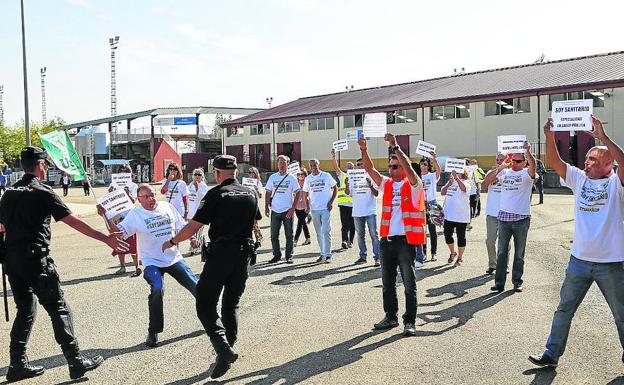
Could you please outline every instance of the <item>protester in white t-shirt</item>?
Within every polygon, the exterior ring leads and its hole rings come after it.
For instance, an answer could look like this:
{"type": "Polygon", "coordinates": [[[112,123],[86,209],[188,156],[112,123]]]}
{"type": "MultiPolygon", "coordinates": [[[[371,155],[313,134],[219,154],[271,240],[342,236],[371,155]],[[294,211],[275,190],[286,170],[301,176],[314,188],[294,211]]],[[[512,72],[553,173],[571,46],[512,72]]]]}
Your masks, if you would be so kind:
{"type": "Polygon", "coordinates": [[[469,196],[470,190],[470,185],[468,181],[468,175],[466,171],[462,173],[457,173],[453,171],[448,181],[441,190],[441,194],[445,196],[444,209],[444,232],[445,240],[450,252],[448,263],[453,263],[456,257],[455,265],[460,266],[463,262],[463,257],[466,246],[466,230],[471,218],[470,213],[470,200],[469,196]],[[457,234],[457,240],[458,252],[455,251],[453,232],[457,234]]]}
{"type": "MultiPolygon", "coordinates": [[[[621,345],[624,349],[624,214],[624,168],[624,153],[620,147],[611,140],[605,132],[601,121],[592,117],[594,130],[588,133],[605,145],[594,147],[586,154],[584,171],[565,163],[560,157],[552,128],[552,122],[550,118],[544,128],[546,139],[546,154],[548,163],[573,191],[575,198],[575,231],[573,240],[572,251],[560,293],[560,302],[554,314],[550,335],[543,354],[529,356],[530,361],[539,366],[557,367],[560,356],[564,353],[573,316],[588,290],[595,281],[606,300],[613,314],[621,345]],[[617,174],[613,173],[614,160],[620,165],[617,174]]],[[[593,322],[602,327],[606,326],[603,318],[596,318],[593,322]]],[[[604,352],[614,352],[606,348],[604,352]]]]}
{"type": "MultiPolygon", "coordinates": [[[[248,173],[248,178],[253,179],[255,183],[254,189],[259,202],[262,197],[263,193],[263,187],[262,183],[260,179],[260,174],[259,170],[255,167],[250,167],[248,173]]],[[[258,249],[261,245],[263,238],[263,236],[259,226],[257,219],[254,223],[253,232],[255,239],[255,248],[258,249]]]]}
{"type": "Polygon", "coordinates": [[[174,206],[180,214],[186,220],[188,216],[188,188],[186,184],[182,179],[182,174],[179,167],[176,163],[172,163],[167,167],[166,179],[162,182],[160,191],[163,196],[164,200],[168,202],[174,206]]]}
{"type": "Polygon", "coordinates": [[[514,256],[512,272],[512,281],[515,292],[521,292],[523,288],[524,257],[531,214],[530,200],[536,172],[536,163],[528,142],[525,142],[524,148],[525,153],[512,154],[511,159],[507,159],[485,178],[484,183],[487,187],[496,180],[502,185],[498,219],[498,241],[497,264],[495,276],[495,284],[490,290],[497,292],[503,292],[506,279],[509,254],[509,247],[512,236],[514,240],[514,256]]]}
{"type": "MultiPolygon", "coordinates": [[[[441,173],[441,168],[438,162],[436,153],[431,151],[431,158],[422,158],[419,163],[421,174],[421,178],[423,182],[425,190],[427,211],[431,205],[437,205],[436,193],[437,189],[437,185],[440,179],[441,173]]],[[[427,213],[427,222],[429,237],[431,245],[430,252],[431,257],[430,261],[437,261],[437,232],[436,225],[432,222],[428,212],[427,213]]],[[[423,245],[424,259],[426,259],[427,249],[427,244],[423,245]]]]}
{"type": "Polygon", "coordinates": [[[286,241],[286,263],[293,263],[293,250],[294,246],[293,235],[293,217],[297,200],[301,190],[295,177],[288,173],[288,165],[290,161],[289,157],[285,155],[279,155],[277,159],[278,168],[278,172],[271,175],[266,183],[265,214],[270,217],[271,225],[271,238],[273,257],[268,263],[277,263],[281,258],[281,253],[279,237],[280,227],[284,225],[286,241]]]}
{"type": "Polygon", "coordinates": [[[320,249],[320,255],[317,262],[323,262],[327,263],[331,262],[331,224],[330,213],[333,207],[334,201],[337,195],[337,183],[330,174],[319,169],[320,162],[316,159],[310,159],[309,164],[311,172],[306,178],[304,182],[303,191],[309,195],[309,202],[313,224],[317,234],[317,239],[320,249]]]}
{"type": "Polygon", "coordinates": [[[169,274],[195,297],[197,280],[190,267],[183,258],[177,244],[163,251],[162,244],[169,241],[185,226],[186,222],[174,207],[167,202],[157,201],[152,187],[148,184],[140,184],[137,196],[141,206],[132,209],[118,225],[109,220],[109,225],[112,232],[120,232],[125,239],[136,234],[138,250],[144,266],[144,277],[150,286],[150,293],[148,298],[149,318],[148,334],[145,344],[150,347],[158,346],[158,333],[163,331],[164,323],[163,306],[164,284],[164,272],[169,274]]]}
{"type": "MultiPolygon", "coordinates": [[[[350,177],[346,179],[346,184],[345,193],[352,197],[352,215],[355,223],[356,231],[358,237],[359,257],[354,264],[359,264],[366,263],[367,257],[367,249],[365,239],[365,226],[368,226],[368,230],[372,244],[373,258],[375,267],[380,266],[380,246],[376,222],[376,200],[379,193],[379,188],[365,172],[365,177],[357,180],[350,177]]],[[[361,158],[356,160],[356,164],[355,169],[364,171],[363,166],[363,161],[361,158]]]]}
{"type": "MultiPolygon", "coordinates": [[[[486,270],[486,274],[491,275],[496,271],[496,261],[497,257],[496,250],[496,242],[498,235],[498,214],[500,206],[500,200],[502,187],[497,178],[492,181],[488,186],[483,182],[482,187],[487,190],[486,213],[486,247],[488,255],[488,267],[486,270]]],[[[496,167],[502,164],[506,157],[505,155],[499,153],[496,158],[496,161],[492,168],[488,173],[495,172],[496,167]]]]}
{"type": "MultiPolygon", "coordinates": [[[[192,219],[197,211],[201,202],[208,191],[208,187],[205,182],[205,175],[202,168],[197,168],[193,170],[193,180],[187,185],[188,193],[188,214],[185,220],[192,219]]],[[[201,226],[200,229],[191,237],[190,244],[190,250],[191,254],[196,254],[200,252],[201,248],[201,236],[203,229],[201,226]]]]}

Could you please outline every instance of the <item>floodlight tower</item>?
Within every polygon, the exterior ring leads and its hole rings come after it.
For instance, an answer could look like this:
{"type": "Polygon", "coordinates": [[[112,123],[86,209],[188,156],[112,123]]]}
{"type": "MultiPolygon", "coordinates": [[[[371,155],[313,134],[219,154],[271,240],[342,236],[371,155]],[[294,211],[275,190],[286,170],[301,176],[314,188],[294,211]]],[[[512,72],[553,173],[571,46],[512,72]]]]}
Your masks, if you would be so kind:
{"type": "Polygon", "coordinates": [[[42,124],[45,125],[47,124],[46,103],[45,87],[45,83],[46,71],[47,67],[42,67],[40,70],[41,80],[42,110],[42,124]]]}

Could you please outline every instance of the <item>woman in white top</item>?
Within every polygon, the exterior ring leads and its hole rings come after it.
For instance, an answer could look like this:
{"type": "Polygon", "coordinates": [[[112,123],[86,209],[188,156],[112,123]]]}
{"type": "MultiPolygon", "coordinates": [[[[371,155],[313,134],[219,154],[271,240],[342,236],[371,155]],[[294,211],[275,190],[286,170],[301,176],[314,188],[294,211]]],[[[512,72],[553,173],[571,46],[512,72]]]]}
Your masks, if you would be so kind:
{"type": "MultiPolygon", "coordinates": [[[[421,179],[423,182],[425,193],[426,206],[427,212],[426,217],[431,247],[430,251],[431,255],[430,261],[436,261],[437,247],[437,232],[436,225],[432,223],[428,211],[430,205],[437,204],[436,193],[437,189],[436,188],[441,175],[441,168],[437,160],[436,152],[431,152],[431,159],[427,158],[422,158],[419,163],[421,174],[421,179]]],[[[426,243],[423,248],[426,260],[427,248],[426,250],[426,243]]]]}
{"type": "Polygon", "coordinates": [[[460,174],[453,171],[450,179],[442,189],[441,194],[445,196],[444,209],[444,214],[445,218],[444,225],[444,232],[445,240],[450,252],[448,263],[452,263],[457,258],[455,265],[458,266],[463,262],[463,256],[466,245],[466,229],[470,219],[469,183],[467,182],[468,176],[466,171],[460,174]],[[455,251],[453,235],[454,230],[458,238],[457,243],[459,255],[455,251]]]}
{"type": "Polygon", "coordinates": [[[162,183],[160,191],[166,201],[173,205],[183,218],[187,221],[188,211],[188,189],[186,184],[182,179],[182,174],[179,166],[175,163],[172,163],[167,167],[166,178],[162,183]]]}
{"type": "MultiPolygon", "coordinates": [[[[250,167],[248,174],[250,179],[255,179],[256,183],[254,187],[257,196],[258,202],[262,197],[262,193],[263,187],[260,178],[259,170],[255,167],[250,167]]],[[[254,223],[253,231],[255,239],[255,248],[258,249],[261,245],[263,238],[261,231],[258,224],[257,219],[254,223]]]]}
{"type": "MultiPolygon", "coordinates": [[[[200,203],[208,191],[208,187],[205,182],[205,176],[202,168],[197,168],[193,170],[193,180],[188,185],[188,208],[189,208],[187,220],[193,218],[198,208],[200,203]]],[[[200,251],[202,235],[202,227],[191,237],[191,248],[190,250],[191,254],[195,254],[200,251]]]]}

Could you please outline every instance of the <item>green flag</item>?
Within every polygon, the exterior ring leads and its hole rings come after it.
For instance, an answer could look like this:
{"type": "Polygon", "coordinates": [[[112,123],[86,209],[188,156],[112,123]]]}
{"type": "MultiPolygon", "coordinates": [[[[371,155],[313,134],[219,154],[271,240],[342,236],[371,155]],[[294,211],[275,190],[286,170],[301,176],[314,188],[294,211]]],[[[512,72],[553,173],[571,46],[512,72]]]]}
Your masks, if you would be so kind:
{"type": "Polygon", "coordinates": [[[79,157],[66,131],[64,130],[57,130],[44,135],[40,135],[40,139],[42,144],[57,167],[62,170],[73,176],[75,180],[82,180],[86,178],[86,174],[79,157]]]}

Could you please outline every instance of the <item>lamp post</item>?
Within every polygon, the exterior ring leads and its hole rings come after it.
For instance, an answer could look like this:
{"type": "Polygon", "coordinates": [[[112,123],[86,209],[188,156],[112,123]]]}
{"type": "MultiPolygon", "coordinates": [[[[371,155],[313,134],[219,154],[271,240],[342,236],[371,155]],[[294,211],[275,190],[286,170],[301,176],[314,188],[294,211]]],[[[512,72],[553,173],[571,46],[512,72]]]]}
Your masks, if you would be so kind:
{"type": "Polygon", "coordinates": [[[28,98],[27,72],[26,56],[25,35],[24,10],[23,0],[20,1],[21,9],[21,17],[22,39],[23,68],[24,90],[25,119],[26,142],[26,146],[31,146],[30,127],[29,115],[28,98]]]}
{"type": "Polygon", "coordinates": [[[3,85],[0,85],[0,126],[2,126],[4,122],[3,102],[3,85]]]}
{"type": "Polygon", "coordinates": [[[45,90],[45,80],[47,67],[42,67],[40,70],[41,79],[41,83],[42,105],[42,124],[45,125],[47,124],[46,103],[45,90]]]}
{"type": "Polygon", "coordinates": [[[268,97],[265,99],[269,107],[270,108],[271,108],[273,100],[273,97],[268,97]]]}
{"type": "MultiPolygon", "coordinates": [[[[110,54],[111,62],[111,117],[117,116],[117,109],[116,86],[116,73],[115,52],[117,48],[119,41],[119,36],[115,36],[114,38],[109,38],[109,43],[111,51],[111,56],[110,54]]],[[[113,143],[113,134],[116,130],[116,122],[114,122],[109,133],[110,141],[108,149],[108,158],[111,159],[111,150],[113,143]]]]}

